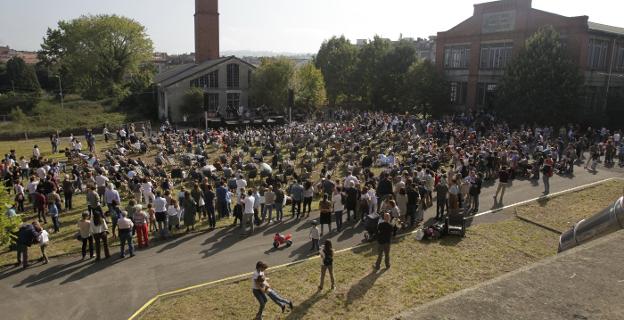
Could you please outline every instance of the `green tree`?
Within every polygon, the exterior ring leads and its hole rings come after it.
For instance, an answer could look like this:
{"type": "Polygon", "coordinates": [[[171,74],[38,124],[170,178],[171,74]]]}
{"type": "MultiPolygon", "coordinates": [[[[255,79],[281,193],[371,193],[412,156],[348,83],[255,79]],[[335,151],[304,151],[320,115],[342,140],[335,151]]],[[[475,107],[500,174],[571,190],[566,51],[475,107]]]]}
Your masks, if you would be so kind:
{"type": "Polygon", "coordinates": [[[202,113],[203,112],[204,98],[204,92],[202,89],[195,87],[190,87],[185,93],[183,98],[183,102],[180,109],[183,114],[189,117],[192,117],[202,113]]]}
{"type": "Polygon", "coordinates": [[[357,48],[347,39],[343,36],[339,37],[333,37],[322,44],[314,60],[316,67],[320,69],[323,75],[325,82],[325,86],[330,106],[335,106],[340,98],[348,99],[353,97],[355,84],[353,75],[357,64],[357,48]]]}
{"type": "Polygon", "coordinates": [[[278,58],[262,58],[261,65],[253,72],[250,93],[256,105],[260,106],[263,105],[275,111],[283,111],[288,102],[288,90],[292,85],[292,80],[294,73],[294,62],[285,58],[282,57],[278,58]]]}
{"type": "Polygon", "coordinates": [[[18,57],[14,57],[7,61],[6,68],[7,79],[13,89],[15,87],[15,91],[28,92],[38,92],[41,88],[34,69],[33,67],[26,64],[22,58],[18,57]]]}
{"type": "MultiPolygon", "coordinates": [[[[14,233],[18,230],[22,220],[18,217],[14,217],[10,218],[3,212],[1,212],[0,217],[0,247],[2,247],[15,241],[15,237],[14,233]]],[[[4,188],[0,188],[0,206],[6,208],[14,203],[9,196],[4,188]]]]}
{"type": "Polygon", "coordinates": [[[409,98],[410,93],[410,89],[407,85],[407,76],[409,68],[417,61],[415,46],[406,40],[402,40],[384,55],[377,68],[378,80],[373,89],[372,100],[374,106],[383,110],[392,112],[407,111],[413,107],[409,98]]]}
{"type": "Polygon", "coordinates": [[[85,16],[69,21],[59,21],[57,29],[48,29],[39,53],[39,57],[45,65],[60,72],[68,89],[74,89],[80,93],[86,98],[93,99],[112,97],[122,98],[129,93],[128,83],[133,76],[141,71],[141,66],[151,59],[153,48],[152,41],[148,38],[144,27],[134,20],[116,15],[97,15],[95,16],[85,16]]]}
{"type": "Polygon", "coordinates": [[[375,88],[380,84],[379,76],[382,71],[381,62],[391,49],[392,44],[388,39],[384,39],[378,36],[375,36],[372,41],[367,42],[358,50],[358,59],[353,78],[352,80],[356,86],[356,92],[358,96],[360,96],[364,104],[368,105],[369,107],[373,105],[373,97],[375,92],[375,88]]]}
{"type": "Polygon", "coordinates": [[[321,71],[315,67],[313,63],[307,63],[296,71],[294,83],[295,99],[295,105],[305,111],[309,112],[323,105],[326,100],[325,83],[321,71]]]}
{"type": "Polygon", "coordinates": [[[409,69],[407,73],[406,80],[407,95],[409,98],[409,105],[415,106],[415,111],[427,116],[439,117],[450,112],[450,105],[448,95],[449,90],[448,83],[445,79],[443,74],[438,70],[434,64],[427,60],[421,60],[413,64],[409,69]]]}
{"type": "Polygon", "coordinates": [[[499,89],[495,107],[498,114],[515,124],[534,122],[545,124],[559,124],[578,121],[582,94],[583,77],[578,66],[570,60],[557,32],[549,26],[540,29],[528,39],[523,49],[519,54],[508,66],[499,89]]]}

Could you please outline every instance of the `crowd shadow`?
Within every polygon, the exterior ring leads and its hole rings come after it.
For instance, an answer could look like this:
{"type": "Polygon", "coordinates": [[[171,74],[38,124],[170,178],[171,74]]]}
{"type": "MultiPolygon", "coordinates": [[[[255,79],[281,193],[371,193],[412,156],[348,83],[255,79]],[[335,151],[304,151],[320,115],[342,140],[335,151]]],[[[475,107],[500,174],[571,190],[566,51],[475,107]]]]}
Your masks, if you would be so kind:
{"type": "Polygon", "coordinates": [[[196,233],[186,234],[182,235],[176,238],[172,241],[166,242],[166,244],[162,245],[160,249],[156,253],[161,253],[168,250],[173,249],[184,243],[200,236],[204,236],[207,232],[194,232],[196,233]]]}
{"type": "Polygon", "coordinates": [[[347,293],[346,298],[347,306],[352,304],[363,297],[373,286],[379,277],[385,273],[387,269],[383,269],[378,272],[374,270],[364,277],[357,282],[356,284],[352,285],[347,293]]]}

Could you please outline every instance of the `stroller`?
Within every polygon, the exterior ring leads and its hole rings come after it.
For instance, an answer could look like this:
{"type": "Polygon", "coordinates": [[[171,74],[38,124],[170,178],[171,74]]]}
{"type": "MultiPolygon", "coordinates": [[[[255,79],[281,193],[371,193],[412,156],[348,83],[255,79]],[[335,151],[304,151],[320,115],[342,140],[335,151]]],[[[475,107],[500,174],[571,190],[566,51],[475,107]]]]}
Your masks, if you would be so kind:
{"type": "Polygon", "coordinates": [[[380,217],[377,213],[372,213],[365,216],[364,221],[365,230],[364,235],[364,240],[367,241],[371,241],[375,239],[377,235],[378,226],[380,217]]]}

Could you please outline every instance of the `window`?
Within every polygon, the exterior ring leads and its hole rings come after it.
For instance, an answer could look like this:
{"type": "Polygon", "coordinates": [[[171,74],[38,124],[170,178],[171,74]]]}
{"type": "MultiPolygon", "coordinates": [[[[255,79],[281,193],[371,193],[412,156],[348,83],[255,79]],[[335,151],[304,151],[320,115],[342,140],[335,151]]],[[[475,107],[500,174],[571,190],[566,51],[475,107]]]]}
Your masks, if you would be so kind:
{"type": "Polygon", "coordinates": [[[477,105],[480,106],[491,109],[493,101],[494,100],[497,88],[497,85],[493,83],[478,83],[477,88],[477,105]]]}
{"type": "Polygon", "coordinates": [[[467,82],[451,82],[450,85],[451,94],[450,99],[452,105],[465,105],[466,101],[467,91],[467,82]]]}
{"type": "Polygon", "coordinates": [[[240,105],[240,93],[228,93],[227,96],[227,106],[229,107],[238,108],[240,105]]]}
{"type": "Polygon", "coordinates": [[[615,66],[614,66],[616,71],[623,72],[624,72],[624,44],[620,44],[617,50],[616,57],[615,66]]]}
{"type": "Polygon", "coordinates": [[[210,73],[200,77],[196,79],[191,80],[191,87],[208,88],[218,88],[219,86],[218,75],[218,70],[217,70],[210,73]]]}
{"type": "Polygon", "coordinates": [[[239,88],[239,65],[237,64],[228,64],[227,67],[227,87],[231,89],[232,88],[239,88]]]}
{"type": "Polygon", "coordinates": [[[469,65],[470,57],[470,48],[466,46],[457,46],[455,47],[449,47],[445,48],[444,57],[444,67],[448,69],[467,69],[469,65]]]}
{"type": "Polygon", "coordinates": [[[497,44],[483,44],[481,47],[480,65],[480,69],[501,69],[505,68],[507,64],[511,61],[512,57],[512,53],[513,43],[499,43],[497,44]]]}
{"type": "Polygon", "coordinates": [[[588,49],[588,62],[587,62],[589,70],[605,70],[607,63],[607,55],[609,43],[607,40],[594,39],[590,39],[588,49]]]}
{"type": "Polygon", "coordinates": [[[206,111],[210,113],[216,113],[218,109],[219,103],[219,94],[217,93],[205,93],[204,96],[204,104],[206,107],[206,111]]]}

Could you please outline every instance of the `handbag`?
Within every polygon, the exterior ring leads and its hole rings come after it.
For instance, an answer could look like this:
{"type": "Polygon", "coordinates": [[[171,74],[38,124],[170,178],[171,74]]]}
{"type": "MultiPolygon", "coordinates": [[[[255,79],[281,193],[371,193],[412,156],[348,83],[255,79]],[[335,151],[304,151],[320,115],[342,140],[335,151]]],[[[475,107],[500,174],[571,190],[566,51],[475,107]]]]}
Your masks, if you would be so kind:
{"type": "Polygon", "coordinates": [[[81,236],[80,232],[78,231],[75,235],[75,239],[79,241],[82,241],[83,239],[81,236]]]}

